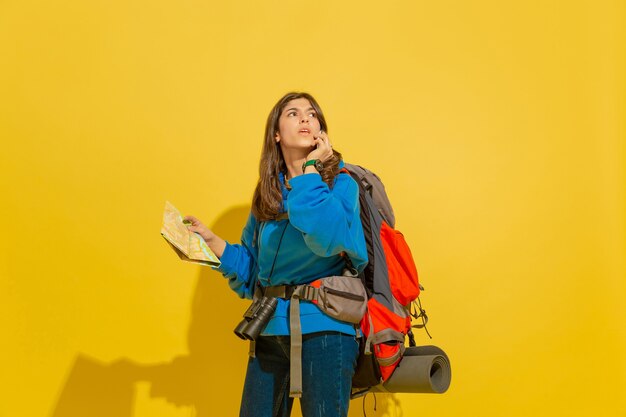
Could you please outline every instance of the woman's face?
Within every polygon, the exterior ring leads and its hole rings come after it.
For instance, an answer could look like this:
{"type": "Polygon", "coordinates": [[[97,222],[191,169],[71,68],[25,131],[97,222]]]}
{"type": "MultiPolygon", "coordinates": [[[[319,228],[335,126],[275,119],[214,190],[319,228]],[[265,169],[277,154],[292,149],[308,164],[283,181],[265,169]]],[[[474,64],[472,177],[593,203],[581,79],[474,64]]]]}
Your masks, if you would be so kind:
{"type": "Polygon", "coordinates": [[[279,117],[278,124],[278,131],[275,138],[280,144],[283,149],[293,148],[294,149],[311,149],[314,145],[314,136],[318,134],[320,130],[320,123],[315,110],[306,98],[299,98],[290,101],[286,104],[279,117]]]}

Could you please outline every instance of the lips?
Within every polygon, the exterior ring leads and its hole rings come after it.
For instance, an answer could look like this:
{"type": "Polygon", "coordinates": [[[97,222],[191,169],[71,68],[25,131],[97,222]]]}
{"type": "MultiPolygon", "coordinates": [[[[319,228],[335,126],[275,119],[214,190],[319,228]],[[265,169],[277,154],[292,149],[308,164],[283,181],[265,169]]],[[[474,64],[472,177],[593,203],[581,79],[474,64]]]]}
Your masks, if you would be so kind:
{"type": "Polygon", "coordinates": [[[304,128],[302,129],[301,130],[300,128],[299,133],[307,134],[310,134],[311,133],[310,129],[304,128]]]}

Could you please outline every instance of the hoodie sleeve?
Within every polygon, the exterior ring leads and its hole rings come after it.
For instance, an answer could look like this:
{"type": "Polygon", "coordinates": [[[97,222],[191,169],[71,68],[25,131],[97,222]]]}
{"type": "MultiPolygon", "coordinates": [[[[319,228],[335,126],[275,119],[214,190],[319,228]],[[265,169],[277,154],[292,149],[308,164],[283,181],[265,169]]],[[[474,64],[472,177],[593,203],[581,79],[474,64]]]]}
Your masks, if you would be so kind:
{"type": "Polygon", "coordinates": [[[320,256],[327,257],[346,252],[357,270],[362,271],[367,262],[367,254],[360,216],[360,209],[358,195],[358,185],[350,175],[341,173],[336,176],[335,183],[331,190],[318,174],[304,174],[291,179],[290,184],[292,188],[287,199],[287,208],[291,224],[303,233],[305,242],[312,252],[320,256]]]}
{"type": "Polygon", "coordinates": [[[251,212],[242,233],[241,244],[231,244],[227,242],[223,253],[220,259],[221,265],[215,269],[222,273],[224,277],[228,279],[229,286],[242,298],[252,299],[255,289],[258,272],[258,247],[255,241],[255,231],[257,227],[257,221],[251,212]]]}

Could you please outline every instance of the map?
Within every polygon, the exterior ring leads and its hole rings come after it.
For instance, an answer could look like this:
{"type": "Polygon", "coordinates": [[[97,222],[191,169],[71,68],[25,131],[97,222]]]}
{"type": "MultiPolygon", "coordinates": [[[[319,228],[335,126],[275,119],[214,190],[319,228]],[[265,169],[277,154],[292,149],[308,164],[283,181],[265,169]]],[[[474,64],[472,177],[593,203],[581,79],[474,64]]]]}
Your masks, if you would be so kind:
{"type": "Polygon", "coordinates": [[[170,202],[166,201],[163,217],[163,224],[161,230],[161,234],[182,260],[209,266],[219,266],[221,263],[217,257],[199,234],[189,231],[180,213],[170,202]]]}

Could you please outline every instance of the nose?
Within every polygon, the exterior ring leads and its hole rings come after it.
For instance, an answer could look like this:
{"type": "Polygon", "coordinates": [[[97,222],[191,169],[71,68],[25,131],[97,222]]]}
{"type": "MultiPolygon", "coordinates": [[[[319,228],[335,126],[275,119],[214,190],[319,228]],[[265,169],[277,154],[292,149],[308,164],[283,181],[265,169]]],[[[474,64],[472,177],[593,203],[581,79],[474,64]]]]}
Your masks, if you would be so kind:
{"type": "Polygon", "coordinates": [[[307,122],[306,123],[308,124],[309,123],[309,119],[307,115],[303,115],[301,118],[301,123],[307,122]]]}

